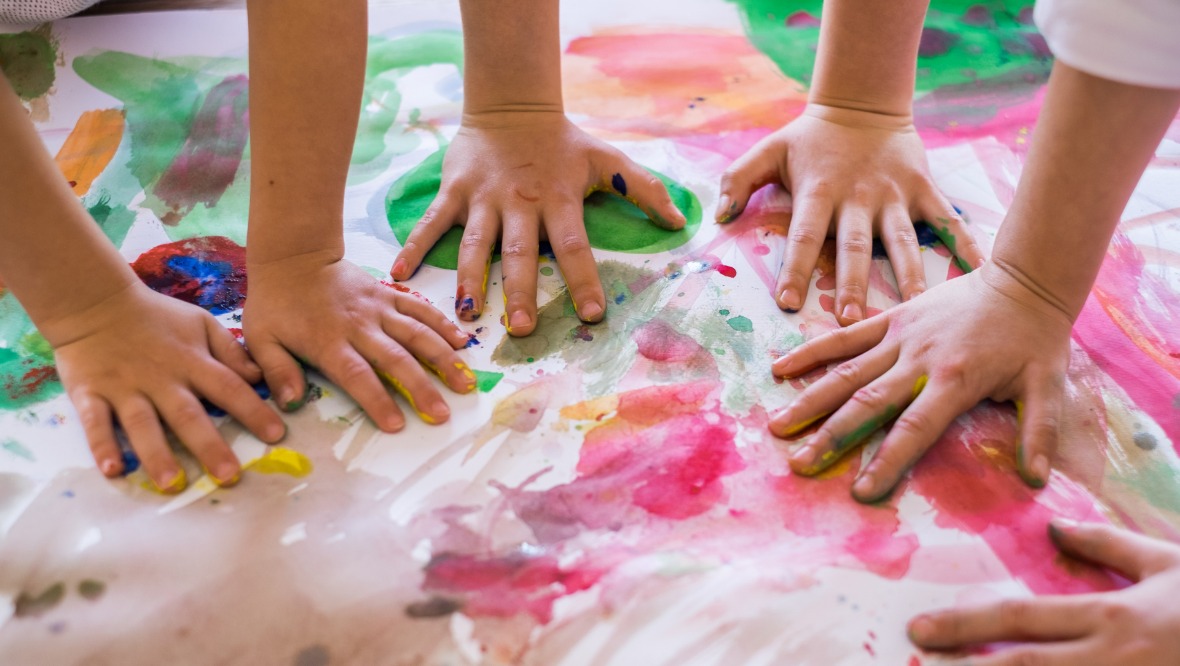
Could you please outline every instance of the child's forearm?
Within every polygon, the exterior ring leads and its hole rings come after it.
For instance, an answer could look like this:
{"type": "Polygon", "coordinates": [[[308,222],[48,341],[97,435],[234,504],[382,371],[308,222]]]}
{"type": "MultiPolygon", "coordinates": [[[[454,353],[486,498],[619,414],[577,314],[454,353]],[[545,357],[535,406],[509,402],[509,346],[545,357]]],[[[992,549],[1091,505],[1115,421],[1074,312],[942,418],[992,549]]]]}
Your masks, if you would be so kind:
{"type": "Polygon", "coordinates": [[[561,71],[558,0],[503,0],[494,3],[483,0],[461,0],[464,29],[465,60],[464,101],[464,125],[475,126],[490,114],[521,111],[545,111],[562,112],[561,71]]]}
{"type": "Polygon", "coordinates": [[[343,257],[343,202],[348,169],[359,119],[367,49],[367,4],[362,0],[323,2],[316,0],[249,0],[248,9],[249,20],[251,148],[251,196],[248,240],[250,264],[263,263],[292,256],[324,252],[343,257]]]}
{"type": "Polygon", "coordinates": [[[1054,67],[1045,101],[1016,196],[994,247],[994,263],[1073,319],[1079,314],[1101,265],[1108,243],[1132,192],[1180,105],[1180,91],[1131,86],[1091,76],[1058,61],[1054,67]]]}
{"type": "Polygon", "coordinates": [[[55,335],[53,322],[69,314],[80,312],[99,304],[137,282],[135,275],[81,206],[42,143],[25,110],[7,81],[0,75],[0,172],[0,271],[6,283],[47,338],[55,346],[69,342],[55,335]]]}
{"type": "Polygon", "coordinates": [[[819,46],[809,98],[812,103],[910,118],[911,114],[917,55],[928,0],[827,0],[823,6],[819,46]]]}

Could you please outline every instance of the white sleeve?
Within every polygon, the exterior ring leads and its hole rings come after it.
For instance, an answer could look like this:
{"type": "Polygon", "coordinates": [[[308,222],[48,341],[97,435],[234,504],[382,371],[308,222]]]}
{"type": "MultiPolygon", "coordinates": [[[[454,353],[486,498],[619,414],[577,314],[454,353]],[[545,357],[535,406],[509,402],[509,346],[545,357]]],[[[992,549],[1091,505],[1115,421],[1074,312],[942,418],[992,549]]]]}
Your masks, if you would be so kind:
{"type": "Polygon", "coordinates": [[[1034,12],[1036,24],[1056,57],[1072,67],[1092,75],[1128,84],[1160,88],[1180,88],[1180,0],[1037,0],[1034,12]]]}
{"type": "Polygon", "coordinates": [[[100,0],[0,0],[0,24],[13,25],[32,25],[64,18],[96,4],[100,0]]]}

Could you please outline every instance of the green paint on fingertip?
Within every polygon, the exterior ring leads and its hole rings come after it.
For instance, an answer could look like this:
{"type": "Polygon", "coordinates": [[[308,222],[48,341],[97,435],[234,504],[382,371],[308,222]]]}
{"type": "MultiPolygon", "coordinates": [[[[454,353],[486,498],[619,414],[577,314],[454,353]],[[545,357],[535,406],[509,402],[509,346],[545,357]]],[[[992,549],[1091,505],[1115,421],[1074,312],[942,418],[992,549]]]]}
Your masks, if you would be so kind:
{"type": "Polygon", "coordinates": [[[479,392],[486,393],[492,391],[504,377],[503,373],[474,369],[473,371],[477,379],[477,387],[479,392]]]}
{"type": "Polygon", "coordinates": [[[952,254],[953,260],[958,267],[965,273],[970,273],[973,269],[965,260],[960,257],[957,248],[957,241],[955,236],[950,230],[949,226],[951,221],[947,218],[941,217],[937,219],[938,224],[929,225],[932,230],[938,238],[952,254]]]}

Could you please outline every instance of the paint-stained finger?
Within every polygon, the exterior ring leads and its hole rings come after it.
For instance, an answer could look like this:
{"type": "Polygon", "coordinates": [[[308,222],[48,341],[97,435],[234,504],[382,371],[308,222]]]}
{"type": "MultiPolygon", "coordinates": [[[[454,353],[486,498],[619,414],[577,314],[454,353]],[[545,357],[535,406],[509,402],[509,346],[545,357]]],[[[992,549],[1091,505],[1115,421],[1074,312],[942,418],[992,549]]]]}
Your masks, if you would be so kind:
{"type": "Polygon", "coordinates": [[[403,247],[395,259],[390,275],[394,280],[407,280],[416,272],[426,255],[451,227],[458,223],[462,210],[461,197],[451,192],[441,191],[409,234],[403,247]]]}
{"type": "Polygon", "coordinates": [[[793,349],[772,364],[772,369],[775,376],[787,378],[798,376],[822,365],[861,354],[881,343],[888,329],[888,320],[884,317],[875,317],[858,324],[825,333],[793,349]]]}
{"type": "Polygon", "coordinates": [[[218,485],[229,486],[237,483],[241,469],[238,459],[226,443],[195,396],[185,391],[176,390],[164,394],[154,396],[159,412],[182,444],[190,450],[218,485]]]}
{"type": "Polygon", "coordinates": [[[1079,640],[1059,643],[1052,643],[1041,645],[1026,645],[1005,648],[990,654],[938,663],[948,666],[1049,666],[1076,666],[1080,664],[1093,663],[1093,658],[1099,648],[1097,640],[1079,640]]]}
{"type": "Polygon", "coordinates": [[[250,384],[256,383],[263,378],[262,370],[250,357],[245,349],[230,332],[218,323],[212,316],[204,318],[211,352],[214,357],[250,384]]]}
{"type": "Polygon", "coordinates": [[[301,366],[289,352],[278,343],[273,341],[265,341],[252,343],[250,351],[255,361],[262,370],[264,378],[278,407],[283,411],[289,412],[300,408],[307,399],[308,388],[306,376],[301,366]]]}
{"type": "Polygon", "coordinates": [[[914,379],[913,389],[918,395],[900,415],[892,414],[897,418],[873,459],[862,469],[852,488],[852,496],[860,502],[874,502],[889,494],[908,470],[939,438],[955,418],[975,405],[982,398],[969,395],[961,389],[953,390],[931,378],[928,383],[923,375],[914,379]]]}
{"type": "Polygon", "coordinates": [[[459,251],[455,305],[456,314],[461,320],[470,322],[478,319],[484,311],[489,273],[494,249],[500,233],[499,218],[492,209],[482,206],[473,209],[468,217],[459,251]]]}
{"type": "Polygon", "coordinates": [[[1041,640],[1064,640],[1080,638],[1095,630],[1095,618],[1089,604],[1098,600],[1097,595],[1077,595],[1073,596],[1044,596],[1036,598],[1015,598],[973,607],[932,612],[915,617],[908,623],[907,632],[914,644],[927,649],[950,649],[1000,641],[1041,640]]]}
{"type": "Polygon", "coordinates": [[[1069,555],[1116,571],[1135,582],[1176,566],[1180,561],[1180,546],[1109,525],[1093,523],[1076,523],[1062,519],[1056,519],[1049,524],[1050,537],[1060,550],[1069,555]]]}
{"type": "Polygon", "coordinates": [[[753,193],[768,184],[781,182],[780,165],[785,163],[787,156],[787,144],[773,135],[761,141],[732,163],[722,176],[720,187],[720,195],[714,219],[719,223],[727,223],[741,214],[753,193]]]}
{"type": "Polygon", "coordinates": [[[450,344],[434,330],[418,320],[403,316],[390,314],[383,317],[382,326],[386,334],[417,359],[423,367],[438,377],[451,389],[460,393],[467,393],[476,389],[477,379],[474,373],[450,344]]]}
{"type": "Polygon", "coordinates": [[[395,292],[390,294],[395,310],[424,324],[429,327],[445,340],[450,347],[457,350],[465,348],[471,339],[471,335],[467,333],[452,321],[440,310],[425,300],[405,294],[395,292]]]}
{"type": "Polygon", "coordinates": [[[864,320],[866,316],[869,272],[872,264],[872,217],[867,209],[853,205],[844,205],[838,213],[836,271],[837,286],[835,312],[837,320],[842,326],[848,326],[864,320]]]}
{"type": "Polygon", "coordinates": [[[605,313],[605,298],[597,270],[596,264],[582,220],[582,208],[580,204],[548,208],[543,212],[545,229],[568,288],[576,314],[582,321],[594,323],[602,320],[605,313]]]}
{"type": "Polygon", "coordinates": [[[372,364],[359,354],[380,355],[383,349],[365,342],[366,349],[356,350],[349,347],[342,347],[327,355],[320,370],[334,383],[346,392],[364,411],[381,430],[389,433],[400,431],[405,425],[405,418],[393,399],[386,389],[372,364]]]}
{"type": "Polygon", "coordinates": [[[965,273],[982,266],[986,258],[982,249],[971,233],[968,225],[955,208],[936,190],[927,194],[920,202],[918,212],[955,258],[956,263],[965,273]]]}
{"type": "Polygon", "coordinates": [[[801,309],[806,298],[817,261],[825,240],[833,211],[831,203],[826,199],[804,192],[795,197],[787,234],[787,243],[773,295],[779,308],[792,313],[801,309]]]}
{"type": "MultiPolygon", "coordinates": [[[[406,400],[414,412],[427,424],[436,424],[444,422],[450,417],[450,409],[440,392],[429,378],[425,370],[402,344],[395,344],[388,339],[372,338],[361,343],[361,351],[372,360],[373,365],[382,380],[406,400]]],[[[445,346],[430,330],[420,323],[412,320],[405,320],[395,323],[395,333],[406,340],[409,346],[423,347],[428,345],[431,336],[438,345],[445,346]]]]}
{"type": "Polygon", "coordinates": [[[1041,488],[1047,483],[1051,468],[1051,462],[1056,452],[1060,434],[1064,376],[1053,376],[1033,379],[1028,383],[1023,401],[1017,401],[1018,422],[1020,431],[1017,455],[1018,471],[1026,483],[1035,488],[1041,488]]]}
{"type": "Polygon", "coordinates": [[[202,397],[224,410],[262,441],[269,443],[276,443],[286,435],[286,427],[281,417],[260,398],[253,389],[224,367],[214,363],[210,363],[192,375],[193,386],[202,397]]]}
{"type": "Polygon", "coordinates": [[[525,336],[535,330],[537,314],[537,284],[539,232],[540,222],[535,214],[523,212],[505,211],[504,216],[504,238],[502,244],[502,264],[505,307],[505,322],[508,334],[516,337],[525,336]]]}
{"type": "Polygon", "coordinates": [[[110,405],[102,397],[86,392],[70,392],[70,398],[77,412],[91,451],[97,466],[106,477],[113,478],[122,473],[124,469],[121,452],[114,430],[110,405]]]}
{"type": "Polygon", "coordinates": [[[127,398],[114,405],[119,422],[126,433],[132,448],[140,459],[143,468],[159,491],[168,494],[180,493],[187,485],[187,478],[183,469],[179,465],[167,443],[160,418],[152,404],[147,398],[141,395],[135,395],[127,398]]]}
{"type": "MultiPolygon", "coordinates": [[[[619,153],[607,158],[601,175],[602,183],[600,187],[616,192],[640,208],[655,225],[668,230],[679,230],[685,226],[686,220],[682,212],[675,206],[665,185],[658,177],[619,153]]],[[[580,215],[577,225],[582,226],[580,215]]]]}
{"type": "Polygon", "coordinates": [[[926,290],[927,286],[919,245],[913,222],[905,208],[900,206],[886,206],[880,214],[880,237],[889,257],[902,302],[910,300],[926,290]]]}
{"type": "MultiPolygon", "coordinates": [[[[789,437],[801,432],[821,418],[834,412],[855,397],[863,406],[871,407],[870,412],[877,413],[885,408],[886,404],[874,404],[884,399],[883,390],[892,384],[880,384],[896,361],[897,349],[892,347],[873,350],[840,364],[809,386],[788,406],[776,414],[770,421],[770,430],[779,437],[789,437]]],[[[840,429],[840,421],[834,424],[825,424],[825,428],[835,424],[840,429]]],[[[845,416],[855,416],[855,409],[845,416]]]]}

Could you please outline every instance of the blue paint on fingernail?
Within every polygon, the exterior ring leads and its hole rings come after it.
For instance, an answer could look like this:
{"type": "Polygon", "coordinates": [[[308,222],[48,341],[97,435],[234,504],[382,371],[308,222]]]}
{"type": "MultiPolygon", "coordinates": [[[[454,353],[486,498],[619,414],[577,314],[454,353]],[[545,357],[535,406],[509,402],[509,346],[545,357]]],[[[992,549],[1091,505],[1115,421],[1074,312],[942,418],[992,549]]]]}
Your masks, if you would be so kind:
{"type": "Polygon", "coordinates": [[[621,174],[617,173],[613,175],[611,180],[612,186],[620,195],[625,196],[627,195],[627,186],[625,180],[621,174]]]}
{"type": "Polygon", "coordinates": [[[465,348],[469,348],[480,345],[481,343],[478,339],[475,334],[468,334],[468,339],[464,347],[465,348]]]}
{"type": "Polygon", "coordinates": [[[123,469],[121,476],[126,476],[138,470],[140,466],[140,461],[137,455],[132,451],[128,449],[121,451],[121,458],[123,469]]]}

